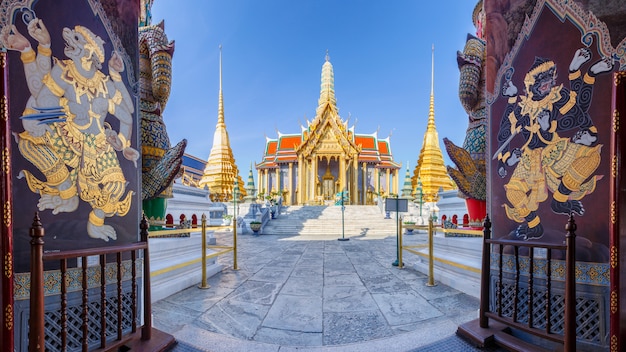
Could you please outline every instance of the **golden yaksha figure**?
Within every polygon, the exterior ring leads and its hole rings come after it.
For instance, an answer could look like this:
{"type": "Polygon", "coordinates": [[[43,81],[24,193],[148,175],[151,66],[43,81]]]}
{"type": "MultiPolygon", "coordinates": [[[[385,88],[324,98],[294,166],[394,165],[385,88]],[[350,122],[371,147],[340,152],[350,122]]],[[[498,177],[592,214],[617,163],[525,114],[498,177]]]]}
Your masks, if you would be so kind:
{"type": "Polygon", "coordinates": [[[509,79],[504,83],[502,93],[509,101],[502,118],[498,135],[498,149],[492,157],[498,160],[497,174],[503,178],[507,176],[507,168],[515,166],[508,183],[504,186],[509,204],[503,204],[508,218],[522,224],[515,230],[515,236],[524,240],[541,238],[543,234],[543,227],[537,211],[540,204],[552,193],[551,209],[554,213],[583,215],[585,210],[581,199],[595,190],[596,182],[603,176],[593,175],[600,163],[601,158],[598,132],[588,112],[593,96],[593,87],[597,75],[611,71],[613,67],[611,58],[604,58],[591,65],[585,75],[581,73],[580,67],[591,59],[591,51],[585,48],[576,51],[569,67],[569,89],[556,83],[557,67],[554,61],[538,57],[524,78],[526,96],[517,96],[517,89],[509,79]],[[512,140],[519,135],[522,145],[509,150],[512,140]],[[577,129],[576,133],[570,138],[563,138],[558,134],[577,129]]]}
{"type": "Polygon", "coordinates": [[[115,228],[104,224],[105,217],[125,216],[131,207],[132,192],[126,192],[126,180],[120,167],[117,152],[136,165],[140,154],[131,146],[133,103],[120,74],[124,69],[124,63],[114,51],[108,63],[109,76],[101,71],[105,58],[102,39],[83,26],[63,29],[62,35],[65,41],[64,53],[70,59],[62,60],[52,58],[50,35],[41,19],[35,18],[28,23],[28,34],[38,42],[37,54],[32,48],[30,41],[16,30],[14,25],[3,27],[0,37],[6,49],[20,51],[30,95],[22,116],[24,132],[14,134],[20,153],[45,176],[45,180],[40,180],[27,170],[20,171],[19,178],[25,178],[31,191],[40,195],[38,206],[39,210],[51,209],[53,214],[64,212],[74,212],[78,207],[80,199],[91,205],[87,228],[88,236],[106,241],[117,238],[115,228]],[[119,120],[119,132],[114,131],[105,120],[108,113],[119,120]]]}

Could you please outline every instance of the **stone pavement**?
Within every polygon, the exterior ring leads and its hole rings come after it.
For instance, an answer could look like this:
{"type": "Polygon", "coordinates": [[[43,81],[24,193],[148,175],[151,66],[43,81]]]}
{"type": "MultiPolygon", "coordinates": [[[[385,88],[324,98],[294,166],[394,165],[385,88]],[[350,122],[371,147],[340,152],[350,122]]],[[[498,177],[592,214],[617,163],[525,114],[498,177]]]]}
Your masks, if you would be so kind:
{"type": "MultiPolygon", "coordinates": [[[[408,267],[401,270],[391,264],[396,258],[396,236],[355,236],[345,243],[324,235],[314,236],[240,235],[238,239],[238,271],[232,269],[232,253],[220,257],[218,262],[226,266],[224,270],[209,279],[210,289],[203,289],[193,286],[153,304],[153,323],[155,327],[174,335],[180,344],[173,351],[372,351],[389,350],[398,351],[439,350],[445,346],[444,351],[476,350],[454,335],[458,325],[477,317],[478,299],[443,285],[428,287],[426,276],[410,268],[410,262],[418,260],[407,253],[403,261],[408,267]]],[[[426,244],[426,234],[404,235],[403,240],[406,244],[426,244]]],[[[218,245],[232,243],[232,233],[216,233],[218,245]]]]}

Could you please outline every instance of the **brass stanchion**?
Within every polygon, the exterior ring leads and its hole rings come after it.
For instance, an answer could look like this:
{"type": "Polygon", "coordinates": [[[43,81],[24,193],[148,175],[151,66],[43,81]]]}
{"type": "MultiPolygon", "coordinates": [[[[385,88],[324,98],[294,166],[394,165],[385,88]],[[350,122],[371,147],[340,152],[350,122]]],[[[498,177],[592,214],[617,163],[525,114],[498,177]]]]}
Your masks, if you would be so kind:
{"type": "Polygon", "coordinates": [[[433,235],[434,230],[433,227],[433,219],[430,215],[428,226],[428,237],[429,259],[429,274],[428,279],[427,286],[431,287],[436,285],[434,281],[434,265],[433,248],[434,244],[433,235]]]}
{"type": "Polygon", "coordinates": [[[202,216],[201,228],[202,240],[202,252],[201,256],[202,260],[202,277],[201,284],[198,288],[205,289],[211,288],[210,287],[207,282],[207,274],[206,270],[207,260],[206,251],[207,247],[206,236],[206,216],[204,213],[202,216]]]}
{"type": "Polygon", "coordinates": [[[401,270],[403,268],[402,253],[402,236],[403,232],[402,223],[402,219],[400,219],[398,224],[399,230],[398,239],[399,243],[398,248],[398,266],[401,270]]]}
{"type": "Polygon", "coordinates": [[[235,216],[233,223],[233,270],[239,270],[237,264],[237,220],[235,216]]]}

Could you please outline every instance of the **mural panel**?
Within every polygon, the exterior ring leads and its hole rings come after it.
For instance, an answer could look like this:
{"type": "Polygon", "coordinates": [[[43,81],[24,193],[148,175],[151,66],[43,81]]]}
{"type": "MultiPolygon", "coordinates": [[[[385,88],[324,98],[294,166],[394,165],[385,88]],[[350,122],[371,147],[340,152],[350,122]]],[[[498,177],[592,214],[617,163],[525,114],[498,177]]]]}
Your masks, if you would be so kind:
{"type": "MultiPolygon", "coordinates": [[[[609,258],[610,192],[612,120],[611,101],[613,73],[624,66],[623,50],[624,42],[616,48],[612,47],[606,26],[576,4],[560,1],[537,1],[535,11],[522,27],[515,46],[502,62],[495,80],[493,94],[488,95],[490,123],[489,187],[491,196],[489,208],[492,215],[494,235],[522,241],[563,242],[565,234],[564,227],[569,213],[575,214],[578,227],[578,261],[607,262],[609,258]]],[[[492,50],[489,42],[486,50],[492,50]]]]}
{"type": "Polygon", "coordinates": [[[13,194],[16,210],[14,217],[15,265],[16,272],[28,271],[29,231],[34,213],[38,210],[46,231],[44,251],[53,251],[96,247],[137,241],[141,190],[139,185],[140,159],[138,148],[136,73],[138,1],[34,1],[4,1],[8,11],[2,14],[0,40],[8,51],[9,71],[9,115],[14,147],[11,155],[13,194]],[[113,23],[108,21],[105,8],[122,10],[113,23]]]}

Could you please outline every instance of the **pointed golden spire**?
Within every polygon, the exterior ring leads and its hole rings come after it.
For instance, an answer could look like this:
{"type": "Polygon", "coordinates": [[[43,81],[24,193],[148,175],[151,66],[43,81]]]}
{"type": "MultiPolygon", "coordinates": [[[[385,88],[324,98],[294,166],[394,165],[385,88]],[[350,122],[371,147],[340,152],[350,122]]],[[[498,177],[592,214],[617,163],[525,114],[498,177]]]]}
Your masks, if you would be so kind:
{"type": "Polygon", "coordinates": [[[235,162],[230,144],[225,122],[224,113],[222,83],[222,47],[220,44],[219,78],[218,118],[214,134],[213,143],[207,163],[201,179],[199,183],[200,187],[208,186],[212,199],[224,201],[231,200],[235,181],[239,186],[241,196],[245,196],[246,192],[243,187],[244,185],[235,162]]]}
{"type": "Polygon", "coordinates": [[[334,78],[333,67],[330,61],[329,55],[327,49],[325,60],[326,60],[322,67],[321,82],[320,97],[318,103],[318,109],[321,109],[327,103],[329,103],[335,107],[336,107],[336,101],[334,87],[334,78]]]}
{"type": "Polygon", "coordinates": [[[435,134],[436,132],[434,117],[434,44],[432,44],[431,70],[431,88],[430,99],[428,121],[428,127],[426,128],[430,128],[435,129],[435,134]]]}
{"type": "Polygon", "coordinates": [[[223,101],[222,80],[222,45],[219,45],[220,54],[219,63],[219,85],[218,118],[218,125],[222,124],[222,125],[226,124],[224,122],[224,110],[223,101]]]}
{"type": "Polygon", "coordinates": [[[453,183],[446,170],[443,160],[441,149],[439,145],[438,133],[435,125],[434,102],[434,43],[432,49],[431,89],[429,111],[427,127],[419,157],[412,179],[412,189],[416,187],[419,178],[421,180],[424,197],[424,202],[437,202],[439,189],[449,190],[454,189],[453,183]]]}

